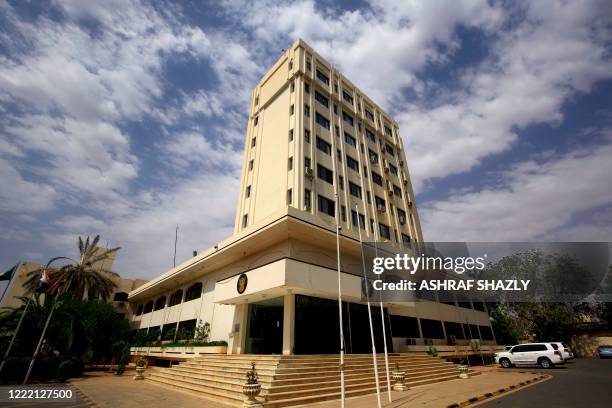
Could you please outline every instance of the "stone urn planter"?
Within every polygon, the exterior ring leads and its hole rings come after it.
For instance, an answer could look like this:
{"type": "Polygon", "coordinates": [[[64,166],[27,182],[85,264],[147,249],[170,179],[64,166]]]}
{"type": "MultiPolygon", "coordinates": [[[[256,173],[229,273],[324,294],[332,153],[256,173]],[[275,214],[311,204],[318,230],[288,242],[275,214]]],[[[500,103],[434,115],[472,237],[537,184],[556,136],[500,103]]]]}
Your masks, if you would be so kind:
{"type": "Polygon", "coordinates": [[[144,374],[144,372],[146,368],[147,362],[146,360],[141,358],[136,361],[136,367],[135,369],[136,373],[134,377],[134,380],[143,380],[145,379],[144,374]]]}
{"type": "Polygon", "coordinates": [[[264,405],[255,398],[260,394],[261,390],[261,385],[258,381],[258,375],[255,368],[255,364],[253,361],[251,364],[251,369],[246,374],[246,382],[243,386],[242,391],[246,398],[243,404],[243,407],[255,408],[262,407],[264,405]]]}
{"type": "Polygon", "coordinates": [[[392,372],[392,377],[395,382],[395,383],[392,388],[396,391],[403,391],[407,389],[408,387],[404,384],[405,378],[405,372],[400,369],[399,364],[396,363],[395,371],[392,372]]]}
{"type": "Polygon", "coordinates": [[[463,365],[459,365],[459,378],[466,379],[470,378],[469,377],[469,366],[465,365],[461,364],[463,365]]]}

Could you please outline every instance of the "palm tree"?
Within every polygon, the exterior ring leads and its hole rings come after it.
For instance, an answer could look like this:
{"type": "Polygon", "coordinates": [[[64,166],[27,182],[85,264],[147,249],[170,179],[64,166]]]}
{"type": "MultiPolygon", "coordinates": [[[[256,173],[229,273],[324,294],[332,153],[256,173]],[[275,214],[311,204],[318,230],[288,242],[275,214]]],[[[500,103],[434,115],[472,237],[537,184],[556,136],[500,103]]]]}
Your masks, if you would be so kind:
{"type": "MultiPolygon", "coordinates": [[[[78,244],[80,256],[78,263],[67,265],[59,269],[47,269],[52,280],[54,280],[63,273],[62,280],[61,291],[70,293],[77,299],[83,299],[87,293],[88,299],[95,299],[100,298],[104,300],[108,300],[113,291],[117,286],[111,278],[120,276],[117,273],[105,268],[104,261],[108,260],[111,255],[120,249],[120,247],[112,248],[101,248],[97,246],[101,236],[96,235],[91,242],[89,235],[85,241],[79,236],[78,244]]],[[[43,269],[39,269],[33,271],[28,274],[29,278],[24,285],[30,293],[34,292],[43,269]]]]}

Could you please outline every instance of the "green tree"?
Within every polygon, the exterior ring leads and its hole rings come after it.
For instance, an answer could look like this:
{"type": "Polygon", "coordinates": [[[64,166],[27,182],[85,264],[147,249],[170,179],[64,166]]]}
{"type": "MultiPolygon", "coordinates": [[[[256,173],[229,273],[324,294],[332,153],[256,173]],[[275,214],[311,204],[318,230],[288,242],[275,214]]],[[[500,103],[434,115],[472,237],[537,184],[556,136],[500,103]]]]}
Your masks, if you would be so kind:
{"type": "MultiPolygon", "coordinates": [[[[116,285],[111,278],[119,275],[104,267],[104,261],[108,260],[112,254],[118,251],[120,247],[107,249],[98,247],[100,236],[97,234],[91,242],[89,235],[84,242],[80,236],[78,240],[78,246],[80,255],[78,263],[74,265],[67,265],[59,269],[55,269],[48,271],[52,279],[56,279],[62,273],[62,292],[71,292],[76,299],[83,299],[86,294],[89,299],[95,299],[100,298],[107,301],[116,287],[116,285]]],[[[24,285],[31,294],[35,290],[41,274],[42,270],[34,270],[28,274],[29,278],[24,285]]]]}

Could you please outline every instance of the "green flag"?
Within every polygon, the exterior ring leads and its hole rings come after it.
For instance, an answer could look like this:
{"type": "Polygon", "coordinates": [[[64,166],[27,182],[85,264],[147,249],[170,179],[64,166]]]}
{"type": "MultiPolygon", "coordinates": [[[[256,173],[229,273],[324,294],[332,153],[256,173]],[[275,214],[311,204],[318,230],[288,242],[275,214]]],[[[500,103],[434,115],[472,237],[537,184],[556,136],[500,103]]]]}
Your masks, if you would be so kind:
{"type": "Polygon", "coordinates": [[[19,265],[20,264],[17,264],[2,274],[0,276],[0,281],[4,281],[6,280],[10,281],[13,275],[17,269],[19,265]]]}

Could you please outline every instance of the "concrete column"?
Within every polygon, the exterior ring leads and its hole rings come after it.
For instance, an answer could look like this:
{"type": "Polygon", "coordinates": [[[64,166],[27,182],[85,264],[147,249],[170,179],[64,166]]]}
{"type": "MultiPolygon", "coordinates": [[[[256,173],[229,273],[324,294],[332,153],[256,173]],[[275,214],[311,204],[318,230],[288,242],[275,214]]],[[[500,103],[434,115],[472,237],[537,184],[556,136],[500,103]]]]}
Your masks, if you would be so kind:
{"type": "Polygon", "coordinates": [[[284,296],[284,308],[283,331],[283,344],[282,355],[289,355],[293,354],[294,349],[295,317],[295,296],[293,293],[289,293],[284,296]]]}
{"type": "Polygon", "coordinates": [[[248,304],[236,304],[234,310],[234,316],[232,324],[231,331],[228,341],[228,354],[243,354],[245,350],[246,329],[247,321],[248,304]]]}

